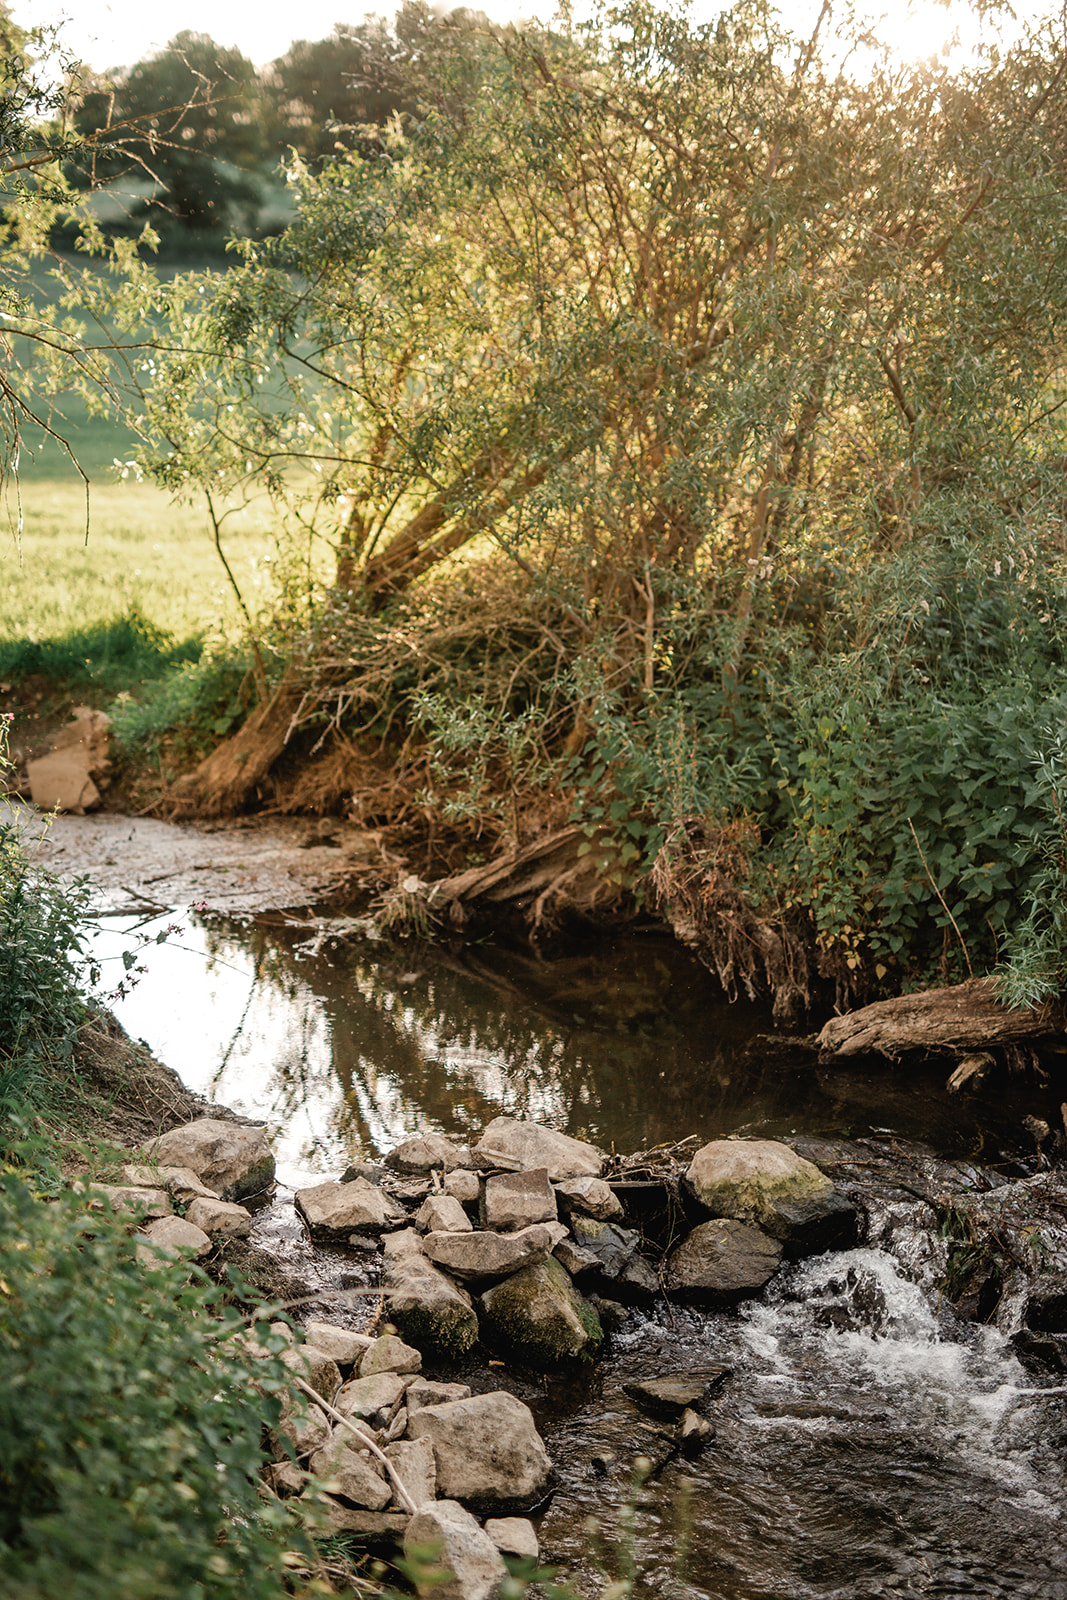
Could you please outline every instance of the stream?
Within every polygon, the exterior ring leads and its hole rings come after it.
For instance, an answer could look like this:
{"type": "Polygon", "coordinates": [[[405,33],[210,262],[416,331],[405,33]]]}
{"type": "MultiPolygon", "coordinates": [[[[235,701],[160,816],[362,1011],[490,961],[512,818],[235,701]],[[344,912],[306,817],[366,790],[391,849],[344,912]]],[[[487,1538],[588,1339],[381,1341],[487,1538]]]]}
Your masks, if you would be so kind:
{"type": "MultiPolygon", "coordinates": [[[[1010,1342],[993,1326],[960,1320],[937,1292],[930,1262],[945,1254],[922,1204],[897,1205],[877,1245],[813,1258],[782,1270],[761,1298],[728,1315],[665,1305],[632,1311],[604,1359],[579,1381],[504,1379],[532,1405],[559,1474],[559,1489],[538,1519],[543,1555],[589,1596],[633,1572],[636,1594],[694,1600],[799,1600],[876,1595],[1067,1597],[1067,1407],[1021,1367],[1010,1342]],[[706,1409],[716,1437],[697,1459],[667,1459],[670,1427],[643,1415],[622,1389],[632,1378],[716,1373],[730,1369],[706,1409]]],[[[290,1205],[292,1188],[339,1175],[350,1161],[377,1158],[409,1134],[433,1130],[469,1138],[496,1114],[533,1118],[620,1152],[741,1132],[863,1154],[923,1150],[964,1188],[1000,1186],[1035,1170],[1034,1147],[1020,1119],[1053,1114],[1063,1089],[1026,1076],[974,1094],[949,1095],[944,1061],[904,1068],[817,1064],[812,1053],[770,1036],[770,1018],[756,1007],[725,1006],[707,974],[670,941],[652,936],[597,943],[574,958],[550,962],[489,946],[378,951],[346,942],[334,924],[276,916],[239,923],[184,918],[181,932],[147,949],[141,981],[113,1006],[121,1021],[195,1090],[273,1128],[280,1194],[258,1219],[253,1239],[306,1269],[315,1284],[366,1279],[356,1252],[311,1250],[290,1205]]],[[[168,924],[108,917],[96,947],[106,976],[122,974],[120,951],[168,924]]],[[[477,1384],[499,1386],[498,1369],[477,1384]]]]}

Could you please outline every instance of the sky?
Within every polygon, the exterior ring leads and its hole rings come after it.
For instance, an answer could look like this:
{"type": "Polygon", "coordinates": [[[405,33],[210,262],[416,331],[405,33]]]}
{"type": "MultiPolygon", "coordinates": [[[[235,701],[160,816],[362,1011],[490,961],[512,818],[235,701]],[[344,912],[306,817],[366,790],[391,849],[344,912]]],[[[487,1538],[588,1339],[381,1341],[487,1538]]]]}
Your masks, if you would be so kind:
{"type": "MultiPolygon", "coordinates": [[[[95,69],[131,64],[164,47],[168,40],[183,29],[207,33],[221,46],[236,46],[259,67],[283,54],[294,38],[317,39],[329,36],[335,22],[359,23],[365,13],[359,0],[304,0],[296,7],[265,0],[11,0],[12,15],[24,26],[64,21],[63,36],[69,48],[95,69]]],[[[966,30],[973,9],[963,0],[957,0],[950,13],[938,0],[914,0],[910,7],[899,0],[883,0],[888,15],[881,31],[903,56],[924,56],[937,52],[957,16],[966,30]]],[[[501,22],[518,13],[550,15],[556,9],[552,0],[468,0],[501,22]]],[[[809,0],[782,0],[782,12],[808,12],[809,0]]],[[[369,9],[388,16],[396,10],[399,0],[380,0],[369,9]]],[[[1041,9],[1040,0],[1022,0],[1017,10],[1041,9]]],[[[720,6],[709,0],[706,9],[717,11],[720,6]]]]}

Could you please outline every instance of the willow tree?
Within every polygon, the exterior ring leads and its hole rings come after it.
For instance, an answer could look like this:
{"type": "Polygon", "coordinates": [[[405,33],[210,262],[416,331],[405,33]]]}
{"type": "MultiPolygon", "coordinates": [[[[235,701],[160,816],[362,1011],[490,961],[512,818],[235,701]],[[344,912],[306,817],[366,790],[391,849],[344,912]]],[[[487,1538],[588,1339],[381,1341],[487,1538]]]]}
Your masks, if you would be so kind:
{"type": "MultiPolygon", "coordinates": [[[[253,481],[327,522],[336,551],[334,602],[359,612],[381,609],[466,549],[491,540],[513,561],[517,583],[546,585],[578,619],[597,656],[647,691],[656,679],[658,642],[679,583],[695,584],[734,632],[726,676],[740,672],[753,623],[814,546],[847,563],[981,522],[984,506],[1020,501],[1059,470],[1067,258],[1067,58],[1062,31],[1050,21],[954,75],[941,66],[908,67],[869,50],[863,74],[848,70],[849,27],[835,25],[828,0],[810,37],[796,40],[761,0],[747,0],[706,26],[636,0],[581,26],[443,33],[422,109],[315,171],[296,163],[289,174],[299,215],[275,246],[244,246],[242,263],[223,277],[190,283],[176,305],[185,351],[161,363],[144,415],[161,444],[148,466],[178,493],[223,492],[253,481]]],[[[274,760],[302,698],[293,676],[202,775],[209,803],[238,804],[274,760]]]]}

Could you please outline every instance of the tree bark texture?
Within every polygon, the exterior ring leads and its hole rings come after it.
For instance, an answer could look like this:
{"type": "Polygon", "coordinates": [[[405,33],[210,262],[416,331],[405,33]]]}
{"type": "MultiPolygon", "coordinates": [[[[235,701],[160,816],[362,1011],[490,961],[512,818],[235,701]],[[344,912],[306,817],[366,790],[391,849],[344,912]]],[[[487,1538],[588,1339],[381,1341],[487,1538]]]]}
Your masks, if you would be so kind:
{"type": "Polygon", "coordinates": [[[823,1058],[876,1054],[894,1058],[912,1050],[958,1050],[1012,1044],[1063,1033],[1066,1019],[1062,1001],[1049,1002],[1037,1009],[1008,1010],[996,999],[996,980],[988,978],[971,979],[957,986],[927,990],[875,1003],[829,1020],[817,1038],[823,1058]]]}

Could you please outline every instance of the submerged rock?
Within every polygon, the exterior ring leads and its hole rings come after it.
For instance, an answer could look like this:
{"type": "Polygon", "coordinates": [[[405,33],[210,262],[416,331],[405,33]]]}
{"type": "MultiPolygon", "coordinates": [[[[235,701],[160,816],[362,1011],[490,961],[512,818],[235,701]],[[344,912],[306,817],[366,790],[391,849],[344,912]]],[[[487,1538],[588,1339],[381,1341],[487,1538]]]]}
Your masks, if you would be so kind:
{"type": "Polygon", "coordinates": [[[782,1143],[765,1140],[714,1140],[696,1152],[685,1176],[690,1193],[714,1216],[752,1223],[786,1245],[789,1255],[814,1253],[855,1243],[856,1210],[819,1168],[782,1143]]]}
{"type": "Polygon", "coordinates": [[[232,1201],[263,1192],[274,1181],[275,1165],[265,1127],[244,1125],[212,1118],[201,1118],[146,1142],[142,1147],[143,1153],[160,1164],[190,1169],[202,1183],[211,1188],[224,1200],[232,1201]]]}
{"type": "Polygon", "coordinates": [[[525,1506],[535,1502],[549,1483],[553,1469],[529,1408],[511,1394],[501,1391],[421,1409],[408,1421],[411,1438],[429,1438],[434,1446],[439,1494],[479,1506],[525,1506]]]}
{"type": "Polygon", "coordinates": [[[665,1273],[667,1296],[699,1304],[730,1305],[758,1293],[774,1274],[782,1260],[782,1245],[754,1226],[730,1219],[719,1219],[700,1225],[692,1231],[668,1260],[665,1273]]]}
{"type": "Polygon", "coordinates": [[[546,1167],[553,1182],[588,1174],[599,1176],[606,1158],[602,1152],[588,1144],[538,1124],[498,1116],[490,1122],[472,1153],[480,1166],[491,1168],[495,1163],[521,1172],[546,1167]]]}
{"type": "Polygon", "coordinates": [[[702,1404],[711,1390],[721,1385],[733,1370],[724,1366],[711,1374],[684,1375],[631,1381],[623,1384],[623,1391],[649,1414],[671,1420],[681,1419],[687,1411],[702,1404]]]}
{"type": "Polygon", "coordinates": [[[423,1508],[412,1517],[404,1535],[404,1550],[409,1560],[428,1550],[436,1550],[438,1558],[433,1564],[436,1569],[423,1580],[416,1576],[416,1586],[419,1596],[432,1596],[434,1600],[491,1600],[507,1575],[507,1569],[497,1548],[472,1515],[454,1500],[444,1499],[423,1508]]]}
{"type": "Polygon", "coordinates": [[[561,1265],[553,1257],[539,1264],[526,1267],[485,1292],[480,1299],[484,1328],[489,1342],[505,1349],[529,1366],[549,1368],[561,1366],[579,1359],[593,1359],[603,1340],[603,1331],[596,1310],[581,1296],[561,1265]]]}

